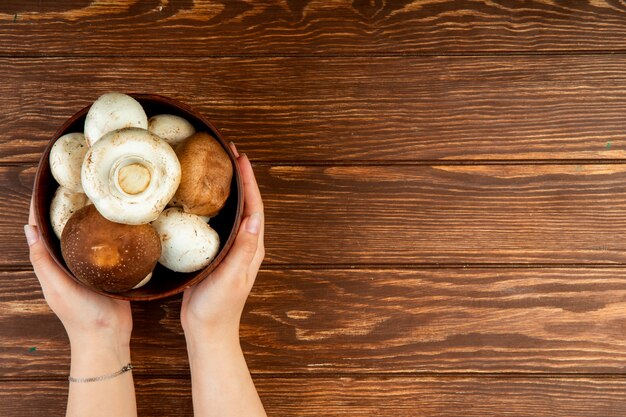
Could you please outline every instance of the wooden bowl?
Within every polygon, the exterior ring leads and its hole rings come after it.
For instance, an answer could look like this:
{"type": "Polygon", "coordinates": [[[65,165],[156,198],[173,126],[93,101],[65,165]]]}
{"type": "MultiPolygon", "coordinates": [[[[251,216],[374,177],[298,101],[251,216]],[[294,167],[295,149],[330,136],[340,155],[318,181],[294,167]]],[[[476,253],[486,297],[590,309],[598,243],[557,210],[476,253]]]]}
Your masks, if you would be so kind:
{"type": "Polygon", "coordinates": [[[210,224],[220,236],[220,250],[215,259],[204,269],[191,273],[180,273],[174,272],[158,264],[149,283],[140,288],[121,293],[109,293],[89,287],[77,279],[69,270],[62,256],[60,242],[53,231],[49,215],[50,204],[58,185],[51,173],[49,162],[50,149],[58,138],[67,133],[83,131],[85,118],[90,106],[83,108],[66,121],[55,134],[43,152],[35,178],[34,189],[34,204],[36,221],[42,236],[44,245],[56,263],[69,275],[80,284],[106,296],[127,300],[151,300],[163,298],[176,294],[206,278],[221,262],[232,245],[240,224],[243,208],[243,186],[240,171],[234,155],[216,128],[199,112],[180,102],[166,97],[150,94],[129,94],[141,104],[149,117],[165,113],[181,116],[193,124],[197,131],[206,131],[219,141],[231,160],[233,167],[233,176],[230,195],[224,207],[219,214],[211,219],[210,224]]]}

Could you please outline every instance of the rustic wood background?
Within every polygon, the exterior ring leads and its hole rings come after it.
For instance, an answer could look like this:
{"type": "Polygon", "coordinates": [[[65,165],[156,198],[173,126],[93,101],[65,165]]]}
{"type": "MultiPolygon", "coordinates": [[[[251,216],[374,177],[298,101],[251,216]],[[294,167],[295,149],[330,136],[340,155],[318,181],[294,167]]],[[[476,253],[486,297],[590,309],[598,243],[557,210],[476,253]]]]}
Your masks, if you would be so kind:
{"type": "MultiPolygon", "coordinates": [[[[389,0],[49,1],[4,0],[0,4],[0,315],[0,416],[63,415],[66,399],[70,349],[62,326],[46,306],[29,264],[23,230],[38,156],[57,127],[74,112],[110,90],[170,95],[199,109],[254,162],[267,210],[267,258],[243,316],[242,343],[259,392],[270,416],[491,416],[608,417],[626,414],[626,4],[614,0],[574,1],[389,0]]],[[[179,320],[180,296],[162,301],[134,304],[133,356],[140,416],[188,416],[192,414],[187,357],[179,320]]]]}

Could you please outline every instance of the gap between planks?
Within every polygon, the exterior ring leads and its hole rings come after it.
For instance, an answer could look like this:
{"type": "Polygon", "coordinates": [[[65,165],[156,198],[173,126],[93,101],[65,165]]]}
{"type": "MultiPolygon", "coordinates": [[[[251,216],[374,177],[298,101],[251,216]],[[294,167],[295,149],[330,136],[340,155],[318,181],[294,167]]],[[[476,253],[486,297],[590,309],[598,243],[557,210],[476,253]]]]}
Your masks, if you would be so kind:
{"type": "MultiPolygon", "coordinates": [[[[381,271],[390,270],[413,270],[417,271],[422,270],[445,269],[517,269],[521,270],[526,269],[615,269],[617,270],[626,268],[626,263],[598,263],[588,264],[582,263],[522,264],[514,263],[510,264],[502,263],[473,263],[469,264],[423,263],[408,264],[404,263],[358,264],[325,263],[313,264],[290,264],[268,263],[263,265],[260,271],[306,271],[310,270],[343,271],[377,270],[381,271]]],[[[19,273],[32,271],[32,266],[28,263],[19,264],[0,265],[0,272],[14,272],[19,273]]]]}
{"type": "MultiPolygon", "coordinates": [[[[399,378],[419,378],[456,379],[471,378],[492,379],[565,379],[569,380],[584,379],[626,380],[626,373],[611,374],[597,373],[504,373],[457,372],[388,372],[349,372],[327,373],[259,373],[251,372],[252,377],[256,379],[317,379],[348,378],[359,379],[382,378],[388,379],[399,378]]],[[[189,379],[190,373],[180,374],[175,373],[167,374],[133,373],[133,379],[138,380],[169,379],[189,379]]],[[[27,382],[56,381],[67,381],[67,377],[55,377],[45,376],[37,377],[30,376],[26,377],[0,377],[0,382],[9,382],[14,381],[27,382]]]]}
{"type": "MultiPolygon", "coordinates": [[[[323,161],[315,160],[275,160],[253,161],[252,166],[295,166],[330,167],[334,166],[359,167],[413,166],[430,166],[434,167],[457,166],[479,166],[483,165],[498,166],[523,165],[619,165],[626,164],[626,159],[562,159],[530,160],[526,159],[512,160],[486,160],[482,159],[470,160],[459,160],[400,160],[396,161],[382,160],[327,160],[323,161]]],[[[14,166],[25,165],[16,162],[14,166]]]]}
{"type": "MultiPolygon", "coordinates": [[[[252,166],[275,167],[297,166],[310,167],[331,167],[335,166],[350,167],[377,167],[400,166],[428,166],[435,167],[458,166],[478,166],[487,165],[491,166],[534,165],[550,166],[559,165],[621,165],[626,164],[626,158],[619,159],[541,159],[536,160],[522,159],[500,160],[470,159],[464,160],[460,159],[452,160],[399,160],[395,161],[389,160],[327,160],[323,161],[317,160],[266,160],[252,161],[252,166]]],[[[17,167],[33,168],[38,165],[38,161],[30,162],[0,162],[0,168],[5,167],[17,167]]]]}
{"type": "Polygon", "coordinates": [[[136,54],[61,54],[29,53],[25,54],[13,53],[0,53],[0,59],[52,59],[63,58],[78,59],[103,58],[122,59],[136,58],[140,59],[153,58],[166,59],[170,58],[181,59],[200,59],[204,58],[221,59],[290,58],[319,59],[334,58],[402,58],[437,57],[465,57],[472,58],[476,57],[537,56],[604,56],[609,55],[613,56],[626,55],[626,49],[598,49],[596,50],[560,50],[526,51],[520,50],[484,52],[480,51],[446,52],[412,52],[408,53],[396,52],[378,52],[349,54],[345,53],[338,54],[328,53],[312,54],[286,53],[276,54],[272,53],[240,54],[188,54],[178,55],[136,54]]]}

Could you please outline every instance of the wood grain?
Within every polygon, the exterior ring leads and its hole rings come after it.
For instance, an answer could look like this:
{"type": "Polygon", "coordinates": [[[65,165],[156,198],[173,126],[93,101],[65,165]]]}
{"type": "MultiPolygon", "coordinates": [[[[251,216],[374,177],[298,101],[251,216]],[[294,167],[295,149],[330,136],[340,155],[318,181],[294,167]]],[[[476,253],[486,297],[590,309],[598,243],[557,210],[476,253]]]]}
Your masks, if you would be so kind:
{"type": "Polygon", "coordinates": [[[623,51],[626,47],[626,14],[623,4],[607,0],[568,2],[555,2],[546,0],[518,1],[409,1],[344,1],[276,0],[263,2],[222,0],[210,2],[172,1],[138,1],[92,2],[81,0],[51,2],[10,0],[1,2],[0,10],[0,53],[7,55],[142,55],[155,56],[329,54],[382,54],[524,52],[549,51],[623,51]]]}
{"type": "MultiPolygon", "coordinates": [[[[253,375],[302,374],[306,375],[407,374],[526,374],[530,375],[592,373],[623,375],[626,361],[626,342],[623,337],[626,303],[626,283],[623,269],[605,268],[506,268],[470,269],[291,270],[265,269],[260,273],[243,315],[241,331],[242,345],[253,375]]],[[[0,325],[4,332],[0,343],[1,379],[63,377],[69,370],[69,345],[62,326],[46,305],[32,272],[1,272],[0,325]]],[[[180,296],[162,301],[133,304],[134,330],[131,346],[136,375],[147,378],[153,375],[185,375],[188,371],[187,353],[179,320],[180,296]]]]}
{"type": "Polygon", "coordinates": [[[488,263],[502,264],[523,263],[625,263],[626,245],[621,232],[626,225],[626,200],[622,199],[626,184],[626,165],[467,165],[463,166],[418,166],[310,167],[288,166],[257,169],[267,212],[267,259],[268,263],[307,264],[465,264],[488,263]]]}
{"type": "MultiPolygon", "coordinates": [[[[626,241],[622,238],[626,233],[626,164],[585,165],[567,165],[363,166],[275,166],[256,166],[256,172],[264,199],[267,219],[266,264],[347,265],[394,264],[424,265],[507,264],[611,264],[622,265],[626,263],[626,241]]],[[[28,266],[27,246],[22,240],[35,168],[26,166],[0,166],[0,191],[5,197],[0,203],[0,211],[5,214],[0,220],[0,265],[28,266]]]]}
{"type": "Polygon", "coordinates": [[[299,163],[379,161],[486,160],[625,160],[624,122],[626,111],[626,56],[593,55],[589,56],[493,57],[333,58],[256,58],[157,59],[107,58],[0,59],[0,105],[3,110],[0,116],[0,162],[34,162],[38,160],[45,144],[66,119],[104,93],[112,90],[159,93],[177,98],[197,108],[217,125],[226,139],[234,141],[257,161],[299,163]]]}
{"type": "MultiPolygon", "coordinates": [[[[626,393],[626,381],[622,378],[601,379],[587,378],[518,378],[514,379],[472,378],[255,378],[255,384],[269,416],[288,417],[332,416],[393,417],[399,416],[446,417],[528,416],[559,417],[618,417],[626,414],[626,404],[623,400],[626,393]]],[[[67,397],[67,383],[63,381],[30,381],[13,383],[0,391],[0,413],[6,417],[23,416],[26,409],[32,415],[60,415],[64,413],[67,397]]],[[[139,416],[189,416],[193,415],[189,379],[135,379],[139,416]]]]}
{"type": "MultiPolygon", "coordinates": [[[[246,359],[270,416],[481,416],[616,417],[626,415],[626,343],[624,339],[626,295],[626,157],[623,120],[626,113],[626,6],[616,1],[357,0],[181,1],[148,0],[42,2],[9,0],[0,3],[0,214],[0,416],[62,415],[66,403],[70,348],[62,325],[46,305],[29,263],[23,232],[36,163],[46,142],[63,121],[102,93],[112,91],[155,93],[171,96],[198,108],[253,161],[265,202],[267,221],[267,258],[244,312],[240,334],[246,359]]],[[[192,415],[187,355],[179,320],[180,296],[153,302],[133,304],[134,328],[132,346],[140,415],[192,415]]]]}

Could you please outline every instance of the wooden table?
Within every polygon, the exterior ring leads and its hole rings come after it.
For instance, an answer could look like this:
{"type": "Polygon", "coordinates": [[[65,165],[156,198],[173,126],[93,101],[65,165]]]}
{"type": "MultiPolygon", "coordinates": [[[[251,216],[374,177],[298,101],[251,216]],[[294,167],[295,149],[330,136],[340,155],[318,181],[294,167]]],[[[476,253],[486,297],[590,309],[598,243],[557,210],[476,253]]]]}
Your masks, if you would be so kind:
{"type": "MultiPolygon", "coordinates": [[[[103,93],[113,91],[157,93],[177,98],[199,109],[253,161],[267,208],[267,257],[245,311],[241,330],[243,347],[261,397],[270,416],[625,416],[626,408],[626,5],[613,1],[297,1],[35,1],[12,0],[0,2],[0,276],[0,416],[63,415],[66,400],[69,351],[65,331],[45,303],[29,263],[23,231],[36,164],[46,142],[65,119],[103,93]]],[[[179,318],[180,296],[163,301],[133,304],[135,323],[132,348],[140,416],[188,416],[192,414],[188,365],[179,318]]]]}

